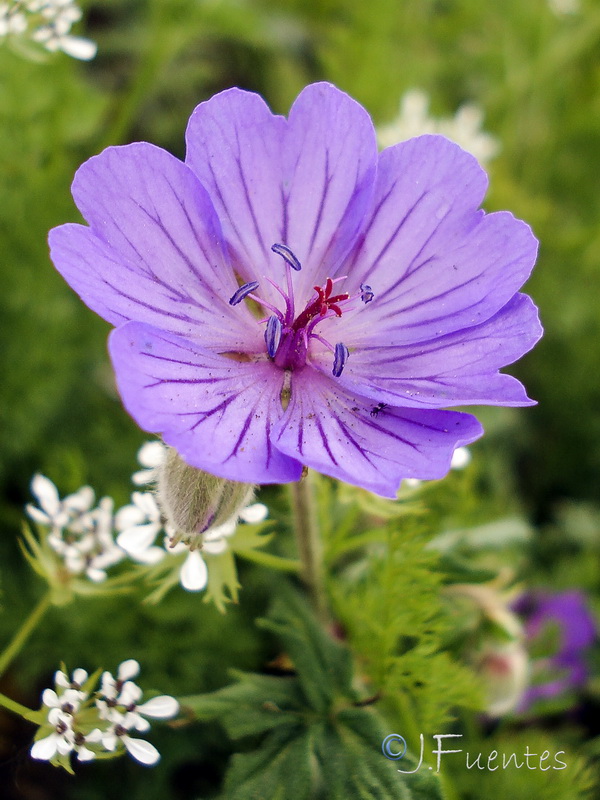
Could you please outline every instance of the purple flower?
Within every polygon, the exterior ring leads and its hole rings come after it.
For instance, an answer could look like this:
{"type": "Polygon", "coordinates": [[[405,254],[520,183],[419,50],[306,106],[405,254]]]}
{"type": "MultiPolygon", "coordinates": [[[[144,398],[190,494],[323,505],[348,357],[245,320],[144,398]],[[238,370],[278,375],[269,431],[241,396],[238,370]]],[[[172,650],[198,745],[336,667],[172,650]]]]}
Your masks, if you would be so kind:
{"type": "Polygon", "coordinates": [[[50,233],[51,255],[59,271],[92,309],[116,326],[110,337],[110,351],[124,405],[143,429],[160,434],[191,465],[231,480],[260,483],[298,481],[304,465],[393,498],[402,478],[438,479],[448,471],[453,450],[478,438],[483,432],[475,417],[443,408],[470,404],[532,405],[519,381],[497,371],[529,350],[542,334],[532,302],[518,291],[533,267],[537,244],[528,226],[505,211],[486,215],[478,208],[487,187],[486,175],[473,157],[440,136],[423,136],[378,153],[373,126],[364,109],[330,84],[314,84],[300,93],[287,119],[272,114],[259,96],[232,88],[197,106],[188,125],[186,163],[147,142],[109,148],[80,167],[73,184],[73,196],[89,226],[65,224],[50,233]]]}
{"type": "Polygon", "coordinates": [[[571,689],[581,688],[585,683],[589,672],[586,662],[585,653],[596,640],[596,625],[584,594],[576,589],[559,593],[531,592],[520,598],[514,610],[525,618],[525,635],[530,647],[543,640],[545,635],[555,627],[558,634],[558,640],[553,652],[533,663],[534,673],[542,671],[549,679],[544,682],[537,682],[530,686],[522,699],[520,710],[524,710],[537,700],[556,697],[571,689]]]}

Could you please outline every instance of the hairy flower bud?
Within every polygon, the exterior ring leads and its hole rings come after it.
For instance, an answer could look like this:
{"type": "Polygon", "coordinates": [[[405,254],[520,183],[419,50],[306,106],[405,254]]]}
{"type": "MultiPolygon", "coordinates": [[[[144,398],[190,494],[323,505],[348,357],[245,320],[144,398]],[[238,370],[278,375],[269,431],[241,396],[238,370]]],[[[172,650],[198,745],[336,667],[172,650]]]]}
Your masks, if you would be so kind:
{"type": "Polygon", "coordinates": [[[224,524],[236,516],[251,500],[255,489],[254,485],[233,481],[215,476],[192,467],[183,461],[175,449],[168,448],[167,454],[158,472],[157,488],[158,502],[169,526],[173,527],[176,532],[172,542],[184,541],[193,548],[202,546],[202,533],[210,528],[224,524]]]}

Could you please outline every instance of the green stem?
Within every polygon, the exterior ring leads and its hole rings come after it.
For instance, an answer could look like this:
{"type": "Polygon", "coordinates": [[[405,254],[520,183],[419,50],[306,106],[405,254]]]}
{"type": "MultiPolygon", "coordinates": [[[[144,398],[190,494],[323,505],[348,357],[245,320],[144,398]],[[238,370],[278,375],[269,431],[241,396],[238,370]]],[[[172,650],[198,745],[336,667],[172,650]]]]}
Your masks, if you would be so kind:
{"type": "Polygon", "coordinates": [[[313,479],[310,472],[298,482],[289,484],[290,488],[293,517],[293,521],[301,564],[301,571],[302,577],[309,591],[310,597],[318,617],[323,622],[327,622],[329,618],[325,587],[322,545],[317,518],[313,479]]]}
{"type": "Polygon", "coordinates": [[[33,721],[37,721],[36,717],[39,716],[39,712],[36,712],[0,693],[0,706],[26,719],[33,721]]]}
{"type": "Polygon", "coordinates": [[[0,675],[2,675],[15,656],[19,653],[26,641],[38,624],[51,604],[51,594],[48,593],[42,597],[8,645],[0,655],[0,675]]]}

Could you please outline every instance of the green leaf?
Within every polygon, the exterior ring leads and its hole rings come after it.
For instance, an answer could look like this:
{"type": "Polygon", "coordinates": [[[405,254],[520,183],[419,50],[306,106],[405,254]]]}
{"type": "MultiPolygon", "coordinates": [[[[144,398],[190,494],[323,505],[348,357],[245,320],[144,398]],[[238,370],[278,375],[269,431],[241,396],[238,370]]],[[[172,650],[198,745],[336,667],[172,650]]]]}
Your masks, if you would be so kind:
{"type": "Polygon", "coordinates": [[[279,597],[275,602],[269,617],[258,622],[260,626],[278,635],[285,650],[289,655],[298,673],[298,679],[309,703],[317,712],[324,713],[338,695],[354,698],[356,694],[352,688],[352,664],[349,650],[341,643],[334,640],[325,633],[311,613],[305,600],[295,593],[289,592],[285,598],[279,597]]]}
{"type": "Polygon", "coordinates": [[[233,757],[225,782],[226,796],[230,800],[294,800],[309,800],[312,796],[311,759],[311,731],[301,727],[291,727],[284,729],[279,729],[269,734],[259,749],[249,753],[237,754],[233,757]]]}

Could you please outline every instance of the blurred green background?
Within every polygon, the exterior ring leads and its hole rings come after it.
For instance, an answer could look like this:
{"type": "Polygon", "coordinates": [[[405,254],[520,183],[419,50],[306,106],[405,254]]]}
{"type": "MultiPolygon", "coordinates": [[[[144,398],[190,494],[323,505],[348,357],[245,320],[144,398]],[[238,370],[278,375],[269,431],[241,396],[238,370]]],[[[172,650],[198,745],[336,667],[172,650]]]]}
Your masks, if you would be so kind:
{"type": "MultiPolygon", "coordinates": [[[[500,142],[500,152],[489,165],[490,187],[485,209],[508,209],[531,224],[540,242],[539,262],[527,289],[540,308],[546,335],[537,348],[512,369],[540,405],[526,410],[486,410],[482,416],[490,434],[473,449],[475,459],[490,459],[479,491],[499,507],[507,498],[538,526],[540,558],[550,567],[565,555],[559,528],[567,509],[583,514],[594,538],[600,513],[600,196],[600,3],[584,0],[570,13],[557,11],[547,0],[188,0],[109,0],[80,3],[86,14],[75,31],[99,43],[97,58],[85,64],[58,53],[42,63],[29,62],[0,42],[0,500],[2,507],[0,636],[7,637],[38,595],[39,587],[24,564],[16,543],[31,477],[37,470],[52,478],[64,494],[86,483],[124,503],[128,500],[136,449],[146,438],[123,411],[115,391],[105,343],[109,327],[85,307],[54,270],[48,258],[46,238],[49,227],[79,219],[68,190],[77,165],[107,145],[147,139],[183,158],[185,124],[195,105],[220,90],[235,85],[262,93],[274,111],[285,113],[302,86],[316,80],[330,80],[365,105],[378,125],[394,119],[403,93],[417,86],[429,93],[432,115],[449,117],[465,102],[476,103],[485,114],[484,128],[500,142]]],[[[146,656],[148,676],[163,691],[206,691],[224,681],[224,664],[252,666],[264,643],[250,625],[269,588],[250,573],[242,605],[224,617],[182,592],[150,613],[134,604],[126,615],[122,603],[104,604],[52,616],[31,645],[10,686],[32,702],[60,659],[89,664],[100,649],[113,668],[122,658],[146,656]],[[160,645],[160,637],[175,626],[181,635],[173,646],[160,645]],[[116,640],[131,642],[131,651],[112,651],[116,640]]],[[[136,765],[115,765],[121,784],[95,789],[103,765],[90,767],[92,778],[81,795],[61,774],[34,780],[41,797],[194,797],[206,790],[195,771],[195,795],[185,774],[172,777],[168,795],[159,771],[150,776],[136,765]]],[[[27,750],[9,750],[7,798],[30,796],[18,781],[27,750]]],[[[597,552],[582,583],[596,596],[600,590],[597,552]]],[[[224,756],[215,733],[206,778],[224,756]]],[[[0,732],[7,740],[16,734],[9,728],[0,732]]],[[[177,743],[193,751],[190,738],[177,743]]],[[[48,775],[45,764],[34,774],[48,775]]]]}

